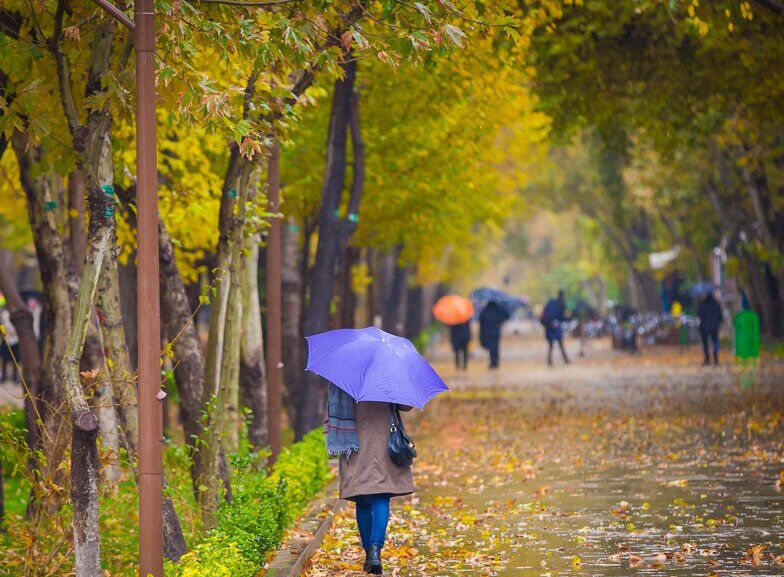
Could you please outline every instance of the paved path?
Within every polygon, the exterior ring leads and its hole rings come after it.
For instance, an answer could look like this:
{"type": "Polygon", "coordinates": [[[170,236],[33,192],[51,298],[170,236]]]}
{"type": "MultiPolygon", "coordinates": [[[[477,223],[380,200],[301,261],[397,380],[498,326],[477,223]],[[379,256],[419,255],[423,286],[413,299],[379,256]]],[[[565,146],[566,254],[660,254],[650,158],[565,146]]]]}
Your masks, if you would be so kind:
{"type": "MultiPolygon", "coordinates": [[[[575,358],[573,365],[551,369],[544,364],[544,347],[538,335],[505,336],[501,370],[490,372],[479,353],[466,374],[455,371],[443,345],[431,357],[452,388],[414,419],[410,426],[420,454],[416,467],[417,496],[395,501],[386,556],[388,574],[403,576],[547,576],[710,575],[784,575],[784,512],[781,485],[784,481],[784,422],[781,418],[784,367],[770,362],[757,369],[701,367],[699,350],[672,348],[649,349],[640,357],[612,353],[607,342],[592,342],[585,358],[575,358]]],[[[338,521],[306,573],[311,577],[358,574],[360,558],[353,520],[348,510],[338,521]]]]}

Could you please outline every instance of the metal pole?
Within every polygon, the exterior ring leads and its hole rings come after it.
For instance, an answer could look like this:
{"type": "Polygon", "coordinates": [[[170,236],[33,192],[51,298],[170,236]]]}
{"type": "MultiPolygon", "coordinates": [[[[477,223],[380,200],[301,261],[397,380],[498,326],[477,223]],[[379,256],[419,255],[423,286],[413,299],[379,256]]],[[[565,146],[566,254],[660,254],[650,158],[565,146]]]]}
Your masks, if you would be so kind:
{"type": "MultiPolygon", "coordinates": [[[[267,356],[268,388],[268,437],[272,453],[271,462],[276,461],[281,449],[282,373],[282,344],[281,291],[281,219],[275,215],[271,220],[267,238],[266,257],[267,356]]],[[[268,161],[268,211],[276,215],[280,209],[279,147],[278,139],[273,136],[268,161]]]]}
{"type": "Polygon", "coordinates": [[[131,30],[135,32],[135,26],[133,21],[120,9],[113,4],[108,0],[94,0],[94,2],[108,12],[113,17],[131,30]]]}
{"type": "Polygon", "coordinates": [[[153,0],[134,0],[137,115],[137,210],[138,308],[138,356],[139,378],[138,392],[139,466],[139,573],[141,577],[163,577],[163,563],[162,491],[163,487],[162,452],[162,432],[160,428],[160,402],[157,397],[160,387],[160,308],[158,238],[155,78],[155,38],[153,0]]]}

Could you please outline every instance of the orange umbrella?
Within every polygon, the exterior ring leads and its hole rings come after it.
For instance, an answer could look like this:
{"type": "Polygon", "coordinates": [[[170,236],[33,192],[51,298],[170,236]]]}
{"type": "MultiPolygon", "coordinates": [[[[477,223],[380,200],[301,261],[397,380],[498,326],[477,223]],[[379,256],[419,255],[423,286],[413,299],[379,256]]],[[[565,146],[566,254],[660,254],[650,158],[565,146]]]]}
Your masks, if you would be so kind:
{"type": "Polygon", "coordinates": [[[432,310],[435,318],[439,321],[447,325],[455,325],[463,323],[471,319],[474,313],[474,308],[471,301],[458,295],[449,295],[441,298],[434,306],[432,310]]]}

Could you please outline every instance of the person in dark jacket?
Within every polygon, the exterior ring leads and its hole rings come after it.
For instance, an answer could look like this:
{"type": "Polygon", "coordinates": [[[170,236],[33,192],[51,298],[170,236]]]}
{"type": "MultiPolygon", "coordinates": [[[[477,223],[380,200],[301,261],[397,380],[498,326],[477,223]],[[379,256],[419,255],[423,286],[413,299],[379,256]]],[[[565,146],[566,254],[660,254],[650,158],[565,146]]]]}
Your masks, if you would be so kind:
{"type": "Polygon", "coordinates": [[[468,363],[468,350],[471,339],[471,330],[470,321],[450,326],[450,339],[452,347],[454,351],[456,368],[466,370],[468,363]]]}
{"type": "Polygon", "coordinates": [[[561,351],[563,359],[566,365],[570,362],[565,349],[563,341],[563,324],[566,319],[566,311],[565,294],[563,290],[560,290],[557,297],[550,299],[543,310],[540,320],[545,329],[545,335],[548,342],[548,365],[553,367],[553,346],[557,342],[561,351]]]}
{"type": "Polygon", "coordinates": [[[499,354],[501,331],[503,323],[507,321],[510,316],[507,310],[500,304],[494,301],[490,301],[484,308],[480,314],[479,318],[480,326],[480,345],[488,351],[490,358],[490,368],[495,370],[499,365],[499,354]]]}
{"type": "Polygon", "coordinates": [[[697,315],[699,319],[699,329],[702,341],[704,354],[704,365],[710,365],[710,360],[709,338],[712,345],[713,358],[714,364],[719,365],[719,331],[723,318],[721,306],[712,293],[709,293],[698,306],[697,311],[697,315]]]}

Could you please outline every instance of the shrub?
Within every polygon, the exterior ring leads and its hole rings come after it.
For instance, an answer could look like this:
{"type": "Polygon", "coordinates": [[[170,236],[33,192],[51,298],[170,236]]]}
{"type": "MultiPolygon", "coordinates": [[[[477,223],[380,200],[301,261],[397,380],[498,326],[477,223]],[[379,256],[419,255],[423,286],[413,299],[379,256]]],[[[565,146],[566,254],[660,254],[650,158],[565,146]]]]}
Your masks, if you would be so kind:
{"type": "Polygon", "coordinates": [[[282,481],[286,483],[286,503],[287,523],[300,514],[311,498],[324,487],[328,479],[329,471],[327,462],[328,458],[321,429],[313,431],[304,437],[302,441],[283,451],[278,460],[271,476],[271,480],[276,483],[282,481]]]}
{"type": "Polygon", "coordinates": [[[235,543],[245,558],[252,562],[257,567],[263,565],[267,554],[278,546],[287,525],[285,483],[274,485],[266,479],[261,483],[254,484],[246,482],[235,491],[231,502],[224,505],[218,513],[218,523],[214,531],[235,543]]]}
{"type": "Polygon", "coordinates": [[[166,577],[240,577],[251,576],[262,567],[269,553],[278,548],[286,529],[305,508],[314,495],[324,487],[329,478],[326,450],[321,431],[317,430],[310,433],[300,442],[283,451],[269,476],[264,472],[249,471],[240,466],[234,479],[232,501],[221,506],[216,527],[194,550],[182,557],[178,564],[166,563],[166,577]]]}
{"type": "Polygon", "coordinates": [[[172,563],[167,560],[165,566],[165,575],[172,577],[253,577],[257,568],[254,563],[244,557],[237,544],[228,540],[225,535],[214,532],[195,548],[180,559],[179,563],[172,563]]]}

